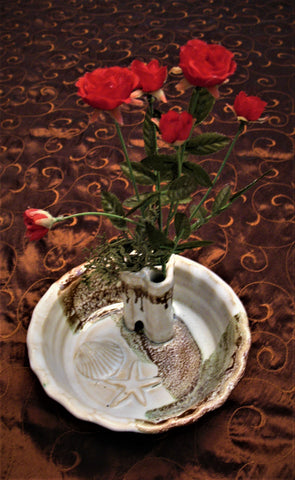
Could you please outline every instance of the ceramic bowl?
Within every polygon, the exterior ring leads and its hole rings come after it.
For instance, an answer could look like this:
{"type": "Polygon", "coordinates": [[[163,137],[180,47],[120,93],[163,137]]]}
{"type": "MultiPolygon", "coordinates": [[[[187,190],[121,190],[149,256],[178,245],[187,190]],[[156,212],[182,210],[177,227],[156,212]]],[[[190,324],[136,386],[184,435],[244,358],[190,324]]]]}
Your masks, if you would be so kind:
{"type": "Polygon", "coordinates": [[[77,417],[117,431],[131,431],[145,433],[156,433],[193,422],[209,411],[219,407],[227,398],[243,374],[250,345],[250,333],[245,309],[232,289],[218,276],[200,264],[181,256],[175,256],[175,281],[173,304],[175,322],[173,339],[160,345],[149,341],[142,331],[133,332],[127,329],[122,318],[123,305],[119,283],[111,288],[103,285],[99,278],[94,279],[90,287],[81,280],[84,267],[80,266],[72,270],[52,285],[35,307],[29,327],[27,341],[30,363],[48,395],[56,400],[77,417]]]}

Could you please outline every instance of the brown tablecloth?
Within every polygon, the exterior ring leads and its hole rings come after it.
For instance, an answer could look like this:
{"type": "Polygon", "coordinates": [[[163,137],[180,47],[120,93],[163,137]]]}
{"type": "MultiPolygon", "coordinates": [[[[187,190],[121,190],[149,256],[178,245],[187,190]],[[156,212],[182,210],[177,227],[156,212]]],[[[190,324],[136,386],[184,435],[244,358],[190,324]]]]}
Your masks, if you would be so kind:
{"type": "MultiPolygon", "coordinates": [[[[292,1],[247,0],[227,1],[164,0],[143,2],[112,0],[12,0],[0,2],[2,22],[1,35],[1,193],[2,197],[1,230],[1,367],[0,382],[1,404],[1,470],[3,479],[196,480],[290,480],[294,474],[292,443],[294,431],[292,393],[294,388],[293,347],[294,241],[294,167],[292,163],[292,111],[294,88],[294,60],[292,56],[292,1]],[[97,209],[100,205],[100,190],[103,186],[123,196],[126,188],[118,166],[123,157],[112,121],[107,115],[94,123],[89,122],[92,111],[77,98],[75,82],[85,71],[101,66],[128,66],[135,57],[147,61],[155,57],[170,68],[178,64],[179,46],[196,37],[209,42],[220,42],[235,53],[238,68],[230,82],[221,87],[222,96],[215,107],[215,117],[209,117],[204,126],[232,136],[236,125],[232,112],[226,107],[241,89],[268,102],[266,123],[253,125],[241,138],[224,172],[222,183],[232,180],[238,189],[271,167],[274,172],[236,203],[231,211],[218,218],[202,232],[203,238],[216,240],[214,245],[190,256],[214,271],[229,283],[242,300],[248,312],[252,334],[252,343],[245,375],[223,406],[207,414],[194,424],[157,435],[117,433],[75,418],[46,394],[29,365],[26,347],[26,334],[33,308],[52,282],[85,259],[84,248],[94,246],[96,235],[104,231],[111,235],[115,232],[107,221],[87,218],[73,225],[54,229],[37,243],[26,240],[22,212],[27,206],[49,210],[53,215],[97,209]]],[[[128,148],[141,158],[139,130],[141,110],[124,111],[124,133],[128,139],[128,148]]],[[[171,78],[166,85],[169,107],[181,103],[171,78]]],[[[218,154],[205,161],[209,171],[216,172],[223,154],[218,154]]]]}

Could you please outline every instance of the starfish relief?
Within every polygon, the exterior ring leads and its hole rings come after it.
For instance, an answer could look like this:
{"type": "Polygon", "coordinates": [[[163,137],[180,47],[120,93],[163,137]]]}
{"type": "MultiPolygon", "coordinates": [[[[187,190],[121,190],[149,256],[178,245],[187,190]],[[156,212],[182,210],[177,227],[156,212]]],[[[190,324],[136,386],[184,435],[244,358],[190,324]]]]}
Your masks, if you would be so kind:
{"type": "Polygon", "coordinates": [[[131,366],[128,376],[124,379],[109,378],[106,382],[110,385],[115,386],[119,391],[108,406],[111,407],[116,407],[126,399],[132,395],[141,405],[146,406],[147,402],[145,393],[144,389],[148,387],[154,387],[160,385],[163,381],[158,377],[141,377],[138,361],[134,361],[131,366]]]}

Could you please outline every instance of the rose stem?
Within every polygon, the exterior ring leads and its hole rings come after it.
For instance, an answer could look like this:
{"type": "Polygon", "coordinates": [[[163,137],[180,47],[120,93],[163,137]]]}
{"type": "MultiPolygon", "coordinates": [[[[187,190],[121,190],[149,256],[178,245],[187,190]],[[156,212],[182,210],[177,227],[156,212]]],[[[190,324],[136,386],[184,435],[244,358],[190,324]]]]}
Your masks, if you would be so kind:
{"type": "MultiPolygon", "coordinates": [[[[157,178],[156,179],[156,190],[158,194],[158,223],[160,231],[162,231],[163,227],[162,212],[161,193],[160,180],[160,172],[156,171],[157,178]]],[[[154,98],[150,95],[148,95],[149,113],[151,119],[153,116],[154,109],[153,108],[153,104],[154,98]]],[[[157,143],[156,128],[154,124],[152,124],[153,130],[154,139],[155,151],[154,153],[157,154],[158,150],[157,143]]]]}
{"type": "Polygon", "coordinates": [[[241,122],[239,126],[239,128],[234,138],[231,143],[223,161],[218,171],[216,176],[212,182],[212,184],[208,189],[204,196],[197,206],[193,209],[190,216],[190,221],[193,218],[204,203],[210,194],[212,190],[220,176],[225,165],[231,153],[238,138],[244,129],[245,123],[241,122]]]}
{"type": "Polygon", "coordinates": [[[139,194],[138,190],[134,176],[133,170],[129,157],[126,146],[121,130],[120,126],[116,120],[115,121],[115,122],[117,133],[119,137],[126,161],[128,166],[131,179],[136,196],[138,201],[139,201],[139,194]]]}
{"type": "Polygon", "coordinates": [[[105,216],[111,219],[125,220],[125,221],[136,225],[140,225],[141,224],[133,220],[119,215],[103,212],[82,212],[80,213],[72,214],[72,215],[56,217],[54,220],[54,223],[60,222],[66,220],[77,217],[84,216],[105,216]]]}

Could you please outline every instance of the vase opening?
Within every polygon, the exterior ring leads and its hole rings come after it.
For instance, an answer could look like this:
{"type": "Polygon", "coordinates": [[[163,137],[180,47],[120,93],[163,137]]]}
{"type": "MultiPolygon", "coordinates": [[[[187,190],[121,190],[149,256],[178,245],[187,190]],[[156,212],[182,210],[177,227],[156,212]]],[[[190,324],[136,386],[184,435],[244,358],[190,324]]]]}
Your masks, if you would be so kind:
{"type": "Polygon", "coordinates": [[[149,280],[154,283],[160,283],[165,280],[166,277],[161,271],[157,270],[153,270],[150,272],[150,276],[149,280]]]}
{"type": "Polygon", "coordinates": [[[136,321],[134,327],[134,331],[137,333],[141,333],[144,329],[144,325],[142,321],[141,320],[137,320],[139,321],[136,321]]]}

